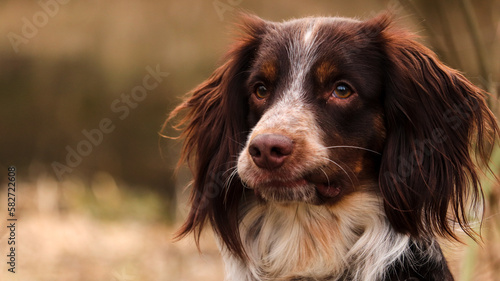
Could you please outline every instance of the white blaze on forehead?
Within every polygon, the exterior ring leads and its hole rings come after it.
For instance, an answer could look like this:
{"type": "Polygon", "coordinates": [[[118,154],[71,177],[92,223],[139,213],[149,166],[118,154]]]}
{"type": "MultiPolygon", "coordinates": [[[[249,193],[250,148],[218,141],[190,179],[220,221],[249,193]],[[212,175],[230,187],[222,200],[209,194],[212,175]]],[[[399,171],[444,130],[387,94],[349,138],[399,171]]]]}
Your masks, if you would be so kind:
{"type": "Polygon", "coordinates": [[[306,43],[306,45],[310,43],[312,36],[313,31],[311,27],[306,31],[306,33],[304,34],[303,41],[305,45],[306,43]]]}
{"type": "Polygon", "coordinates": [[[307,74],[310,70],[315,60],[315,55],[317,47],[317,42],[316,38],[317,32],[321,24],[321,19],[309,19],[308,21],[301,24],[303,26],[301,30],[291,34],[291,35],[287,49],[291,68],[290,67],[289,78],[290,84],[283,94],[283,101],[289,101],[293,100],[295,102],[301,99],[305,94],[304,89],[305,79],[307,74]]]}
{"type": "Polygon", "coordinates": [[[305,30],[302,34],[302,41],[305,46],[307,46],[315,43],[315,37],[319,27],[320,26],[322,21],[319,17],[315,19],[310,19],[306,24],[305,30]]]}

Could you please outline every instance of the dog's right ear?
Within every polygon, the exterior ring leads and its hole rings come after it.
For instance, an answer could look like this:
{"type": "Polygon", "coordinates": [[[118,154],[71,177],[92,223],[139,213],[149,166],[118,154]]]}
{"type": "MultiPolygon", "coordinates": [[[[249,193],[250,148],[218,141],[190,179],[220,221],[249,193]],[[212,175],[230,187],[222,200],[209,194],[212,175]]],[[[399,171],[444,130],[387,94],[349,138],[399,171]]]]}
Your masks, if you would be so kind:
{"type": "Polygon", "coordinates": [[[184,114],[182,118],[174,128],[182,131],[181,136],[184,140],[180,163],[187,161],[193,174],[193,181],[190,199],[191,208],[186,221],[177,234],[176,238],[182,238],[193,231],[198,244],[200,234],[205,224],[208,220],[217,235],[221,238],[228,250],[241,257],[244,255],[238,228],[238,203],[243,194],[244,189],[239,179],[230,177],[235,167],[236,159],[246,140],[246,134],[249,130],[247,123],[248,105],[246,83],[248,72],[267,26],[266,22],[255,16],[244,15],[240,29],[242,33],[238,37],[235,43],[223,59],[223,64],[206,80],[188,94],[188,98],[171,113],[165,124],[180,114],[184,114]]]}

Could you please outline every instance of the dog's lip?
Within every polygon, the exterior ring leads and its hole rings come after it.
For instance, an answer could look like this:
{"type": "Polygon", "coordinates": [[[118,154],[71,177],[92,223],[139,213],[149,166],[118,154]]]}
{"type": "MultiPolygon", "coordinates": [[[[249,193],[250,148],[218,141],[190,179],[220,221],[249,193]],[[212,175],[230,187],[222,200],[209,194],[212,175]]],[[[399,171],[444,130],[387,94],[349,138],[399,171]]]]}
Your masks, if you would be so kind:
{"type": "Polygon", "coordinates": [[[326,197],[330,197],[331,198],[335,197],[339,195],[341,191],[340,187],[327,184],[317,184],[315,185],[318,192],[322,195],[326,197]]]}
{"type": "Polygon", "coordinates": [[[332,184],[328,182],[316,182],[302,178],[290,180],[272,180],[268,182],[259,185],[258,187],[259,189],[264,188],[271,188],[290,189],[301,188],[309,186],[314,186],[318,192],[320,194],[325,197],[329,197],[332,198],[337,196],[341,193],[341,188],[332,184]]]}

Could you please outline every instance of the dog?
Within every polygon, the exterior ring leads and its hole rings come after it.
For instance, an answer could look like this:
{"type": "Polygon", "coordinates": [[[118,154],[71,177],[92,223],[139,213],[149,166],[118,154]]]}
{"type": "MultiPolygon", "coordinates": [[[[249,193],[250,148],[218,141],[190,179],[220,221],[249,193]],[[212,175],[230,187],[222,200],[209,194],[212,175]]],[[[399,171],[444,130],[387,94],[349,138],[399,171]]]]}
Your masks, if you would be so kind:
{"type": "Polygon", "coordinates": [[[237,281],[284,280],[454,280],[436,239],[460,240],[455,230],[459,229],[473,237],[478,237],[470,225],[469,210],[484,201],[479,180],[479,169],[487,166],[499,129],[495,118],[485,103],[487,93],[469,82],[461,73],[443,64],[433,52],[417,41],[414,34],[396,26],[388,13],[364,21],[337,17],[311,17],[275,23],[250,15],[242,16],[240,33],[221,64],[207,80],[191,91],[185,101],[172,112],[169,118],[181,118],[175,127],[181,130],[184,143],[180,162],[188,161],[194,176],[187,219],[177,235],[178,240],[192,232],[198,243],[203,227],[209,224],[215,233],[225,264],[226,280],[237,281]]]}

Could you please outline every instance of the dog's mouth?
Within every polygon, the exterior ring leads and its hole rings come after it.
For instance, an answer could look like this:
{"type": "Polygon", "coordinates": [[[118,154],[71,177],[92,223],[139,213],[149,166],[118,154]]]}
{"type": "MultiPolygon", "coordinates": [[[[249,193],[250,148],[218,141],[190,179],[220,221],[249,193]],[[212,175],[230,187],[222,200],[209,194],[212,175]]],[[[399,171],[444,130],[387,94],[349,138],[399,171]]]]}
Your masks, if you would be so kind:
{"type": "Polygon", "coordinates": [[[317,204],[322,202],[335,200],[341,196],[343,192],[342,184],[340,182],[332,180],[325,180],[324,177],[316,178],[313,176],[309,176],[288,180],[277,180],[275,179],[257,184],[253,187],[248,187],[253,189],[257,196],[265,200],[270,201],[286,202],[289,201],[302,201],[317,204]]]}

